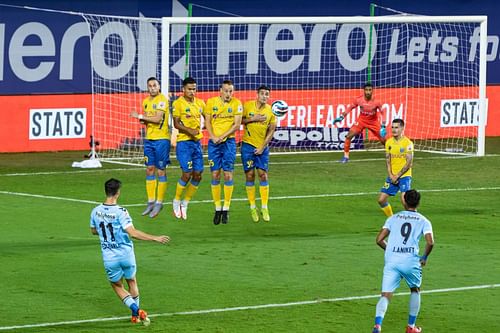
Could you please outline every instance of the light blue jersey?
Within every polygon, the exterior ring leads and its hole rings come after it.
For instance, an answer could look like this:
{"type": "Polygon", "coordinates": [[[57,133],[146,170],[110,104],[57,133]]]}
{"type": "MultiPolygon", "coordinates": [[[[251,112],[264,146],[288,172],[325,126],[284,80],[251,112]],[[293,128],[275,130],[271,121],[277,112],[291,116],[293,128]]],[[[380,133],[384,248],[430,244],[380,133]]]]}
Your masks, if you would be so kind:
{"type": "Polygon", "coordinates": [[[117,205],[109,205],[101,204],[93,209],[90,220],[90,227],[96,229],[100,239],[102,254],[104,262],[118,261],[126,259],[131,256],[134,257],[133,244],[128,234],[125,229],[133,225],[131,217],[126,209],[117,205]]]}
{"type": "Polygon", "coordinates": [[[385,264],[383,273],[382,288],[382,292],[394,292],[399,286],[401,279],[404,279],[409,288],[420,288],[422,280],[422,269],[420,264],[419,249],[419,241],[422,236],[432,232],[432,227],[430,221],[422,215],[416,212],[410,211],[402,211],[388,218],[383,228],[390,230],[385,253],[385,264]]]}
{"type": "Polygon", "coordinates": [[[410,211],[401,211],[387,219],[383,228],[387,229],[391,232],[388,237],[387,246],[385,252],[385,262],[404,262],[415,258],[418,262],[419,256],[419,241],[423,234],[432,233],[432,227],[430,221],[418,212],[410,211]]]}

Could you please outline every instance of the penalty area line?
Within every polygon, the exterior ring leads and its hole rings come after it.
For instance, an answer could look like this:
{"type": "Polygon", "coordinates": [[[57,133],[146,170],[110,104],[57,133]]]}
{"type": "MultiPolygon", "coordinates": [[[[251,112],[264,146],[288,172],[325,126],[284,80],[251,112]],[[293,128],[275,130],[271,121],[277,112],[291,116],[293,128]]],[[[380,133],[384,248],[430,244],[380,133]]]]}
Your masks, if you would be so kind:
{"type": "MultiPolygon", "coordinates": [[[[247,306],[243,306],[200,310],[153,314],[149,315],[149,317],[166,317],[180,315],[196,315],[216,313],[237,311],[254,310],[270,308],[279,308],[286,307],[307,305],[325,303],[330,303],[361,300],[379,298],[380,294],[374,295],[354,296],[346,297],[332,298],[283,303],[275,303],[247,306]]],[[[28,328],[47,327],[52,326],[73,325],[86,323],[105,322],[110,321],[125,320],[130,318],[130,316],[123,316],[119,317],[100,318],[81,320],[67,321],[47,323],[32,324],[11,326],[0,326],[0,331],[28,328]]],[[[426,294],[447,293],[474,290],[500,288],[500,284],[489,284],[485,285],[482,285],[426,290],[421,291],[422,294],[426,294]]],[[[395,293],[394,296],[402,296],[409,295],[409,292],[402,292],[398,293],[395,293]]]]}

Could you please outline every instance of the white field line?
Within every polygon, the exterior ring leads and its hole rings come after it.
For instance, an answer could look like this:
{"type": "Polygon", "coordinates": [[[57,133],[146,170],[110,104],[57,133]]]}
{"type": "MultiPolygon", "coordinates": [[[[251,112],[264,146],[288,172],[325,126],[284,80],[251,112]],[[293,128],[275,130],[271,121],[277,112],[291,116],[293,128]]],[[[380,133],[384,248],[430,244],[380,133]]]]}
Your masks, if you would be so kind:
{"type": "MultiPolygon", "coordinates": [[[[354,192],[350,193],[336,193],[318,194],[306,195],[284,196],[280,196],[270,197],[270,200],[308,199],[334,197],[348,197],[353,196],[376,195],[380,192],[354,192]]],[[[6,191],[0,191],[0,194],[46,199],[66,201],[97,205],[102,202],[88,200],[69,198],[26,193],[6,191]]],[[[433,189],[424,189],[418,191],[422,192],[459,192],[482,191],[500,190],[500,187],[481,187],[477,188],[465,188],[433,189]]],[[[121,207],[129,207],[144,206],[146,203],[138,203],[134,204],[122,204],[121,207]]],[[[194,200],[189,203],[214,203],[211,199],[207,200],[194,200]]],[[[248,198],[232,198],[232,201],[246,201],[248,198]]],[[[171,200],[164,203],[167,204],[171,204],[171,200]]],[[[260,198],[256,199],[260,201],[260,198]]]]}
{"type": "MultiPolygon", "coordinates": [[[[0,177],[32,176],[45,175],[73,174],[86,173],[106,172],[117,171],[130,171],[128,170],[136,171],[145,170],[145,166],[135,165],[138,167],[129,168],[97,169],[93,169],[64,171],[21,173],[14,173],[0,174],[0,177]]],[[[337,160],[325,160],[321,161],[294,161],[280,162],[276,161],[268,163],[271,165],[286,165],[319,164],[339,164],[337,160]]],[[[420,158],[416,157],[415,160],[423,159],[427,160],[432,159],[463,159],[474,158],[474,156],[441,156],[439,157],[432,157],[420,158]]],[[[350,160],[349,163],[358,163],[378,161],[385,161],[385,158],[365,158],[367,159],[354,160],[350,160]]],[[[490,154],[483,157],[496,157],[500,156],[499,154],[490,154]]],[[[236,163],[235,166],[243,166],[239,163],[236,163]]],[[[171,168],[175,168],[178,166],[171,166],[171,168]]]]}
{"type": "MultiPolygon", "coordinates": [[[[254,310],[270,308],[277,308],[325,303],[329,303],[361,300],[379,298],[380,294],[375,295],[353,296],[334,298],[320,299],[305,301],[282,303],[275,303],[247,306],[243,306],[200,310],[176,312],[168,313],[150,314],[149,317],[166,317],[178,315],[198,315],[216,313],[237,311],[254,310]]],[[[47,323],[7,326],[0,326],[0,330],[7,330],[31,328],[68,325],[98,322],[102,322],[122,320],[126,320],[130,318],[129,316],[123,316],[119,317],[100,318],[81,320],[67,321],[47,323]]],[[[461,287],[426,290],[421,291],[422,294],[447,293],[473,290],[499,288],[500,284],[489,284],[485,285],[481,285],[461,287]]],[[[403,292],[399,293],[395,293],[394,296],[400,296],[409,295],[409,292],[403,292]]]]}

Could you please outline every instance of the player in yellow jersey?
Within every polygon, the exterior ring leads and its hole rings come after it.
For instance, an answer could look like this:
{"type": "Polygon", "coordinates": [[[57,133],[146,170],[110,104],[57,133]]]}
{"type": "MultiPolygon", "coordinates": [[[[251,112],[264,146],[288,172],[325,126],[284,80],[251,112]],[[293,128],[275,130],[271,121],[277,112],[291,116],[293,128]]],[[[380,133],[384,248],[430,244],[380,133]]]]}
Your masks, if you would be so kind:
{"type": "Polygon", "coordinates": [[[189,202],[197,190],[202,177],[203,167],[203,155],[200,140],[203,136],[202,131],[202,118],[205,105],[204,101],[195,97],[197,86],[196,82],[193,78],[189,77],[183,80],[183,96],[179,97],[173,104],[173,120],[174,126],[179,132],[177,136],[176,156],[182,170],[182,174],[177,183],[175,195],[173,202],[173,210],[176,218],[187,219],[187,210],[189,202]]]}
{"type": "Polygon", "coordinates": [[[170,155],[170,132],[168,124],[169,114],[169,106],[167,98],[160,91],[160,82],[154,77],[150,77],[147,81],[149,96],[144,99],[142,105],[143,112],[141,115],[134,110],[129,116],[138,119],[141,123],[146,125],[146,137],[144,140],[144,157],[146,168],[146,189],[148,200],[147,207],[141,215],[148,215],[153,218],[157,216],[162,208],[167,185],[166,167],[170,164],[169,153],[170,155]]]}
{"type": "Polygon", "coordinates": [[[220,87],[220,95],[212,98],[208,99],[205,109],[205,124],[210,137],[208,144],[208,158],[212,176],[211,185],[212,196],[215,206],[215,211],[213,222],[216,226],[221,223],[227,224],[229,220],[229,211],[231,199],[233,191],[233,179],[234,165],[236,157],[236,150],[235,131],[240,128],[243,110],[242,104],[239,99],[233,97],[234,89],[234,83],[230,80],[224,80],[220,87]],[[221,206],[221,190],[220,181],[222,168],[224,175],[224,202],[221,206]]]}
{"type": "Polygon", "coordinates": [[[241,156],[246,179],[246,189],[251,211],[251,215],[254,222],[259,222],[259,217],[256,206],[255,170],[256,168],[260,182],[259,190],[261,198],[261,211],[263,220],[269,223],[270,217],[268,207],[269,194],[268,173],[269,151],[268,145],[272,138],[276,127],[276,117],[272,112],[271,107],[267,102],[270,96],[270,88],[264,85],[257,88],[257,96],[256,100],[249,101],[244,104],[244,108],[242,122],[245,127],[242,141],[241,152],[241,156]]]}
{"type": "Polygon", "coordinates": [[[405,193],[411,189],[413,154],[413,142],[403,134],[405,124],[402,119],[394,119],[391,126],[393,136],[387,140],[385,144],[386,158],[386,163],[388,176],[384,185],[380,191],[378,202],[385,215],[389,217],[393,215],[392,207],[388,201],[388,196],[395,196],[399,190],[401,193],[401,200],[404,206],[403,198],[405,193]]]}

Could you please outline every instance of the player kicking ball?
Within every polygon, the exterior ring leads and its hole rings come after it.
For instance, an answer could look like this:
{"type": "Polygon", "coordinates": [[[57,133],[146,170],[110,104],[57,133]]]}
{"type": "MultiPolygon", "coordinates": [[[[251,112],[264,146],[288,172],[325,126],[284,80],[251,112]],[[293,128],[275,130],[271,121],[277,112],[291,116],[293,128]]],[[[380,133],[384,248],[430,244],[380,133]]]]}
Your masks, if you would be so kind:
{"type": "Polygon", "coordinates": [[[91,212],[90,223],[91,234],[99,236],[105,270],[108,278],[115,293],[132,312],[131,323],[141,323],[146,326],[150,324],[147,312],[140,308],[139,301],[139,291],[136,276],[136,263],[133,244],[130,237],[141,240],[155,241],[164,244],[169,242],[170,238],[164,235],[158,236],[148,234],[134,228],[131,218],[126,209],[116,204],[120,194],[121,182],[116,179],[109,179],[105,184],[106,201],[95,208],[91,212]],[[123,284],[123,279],[127,281],[128,289],[127,291],[123,284]]]}

